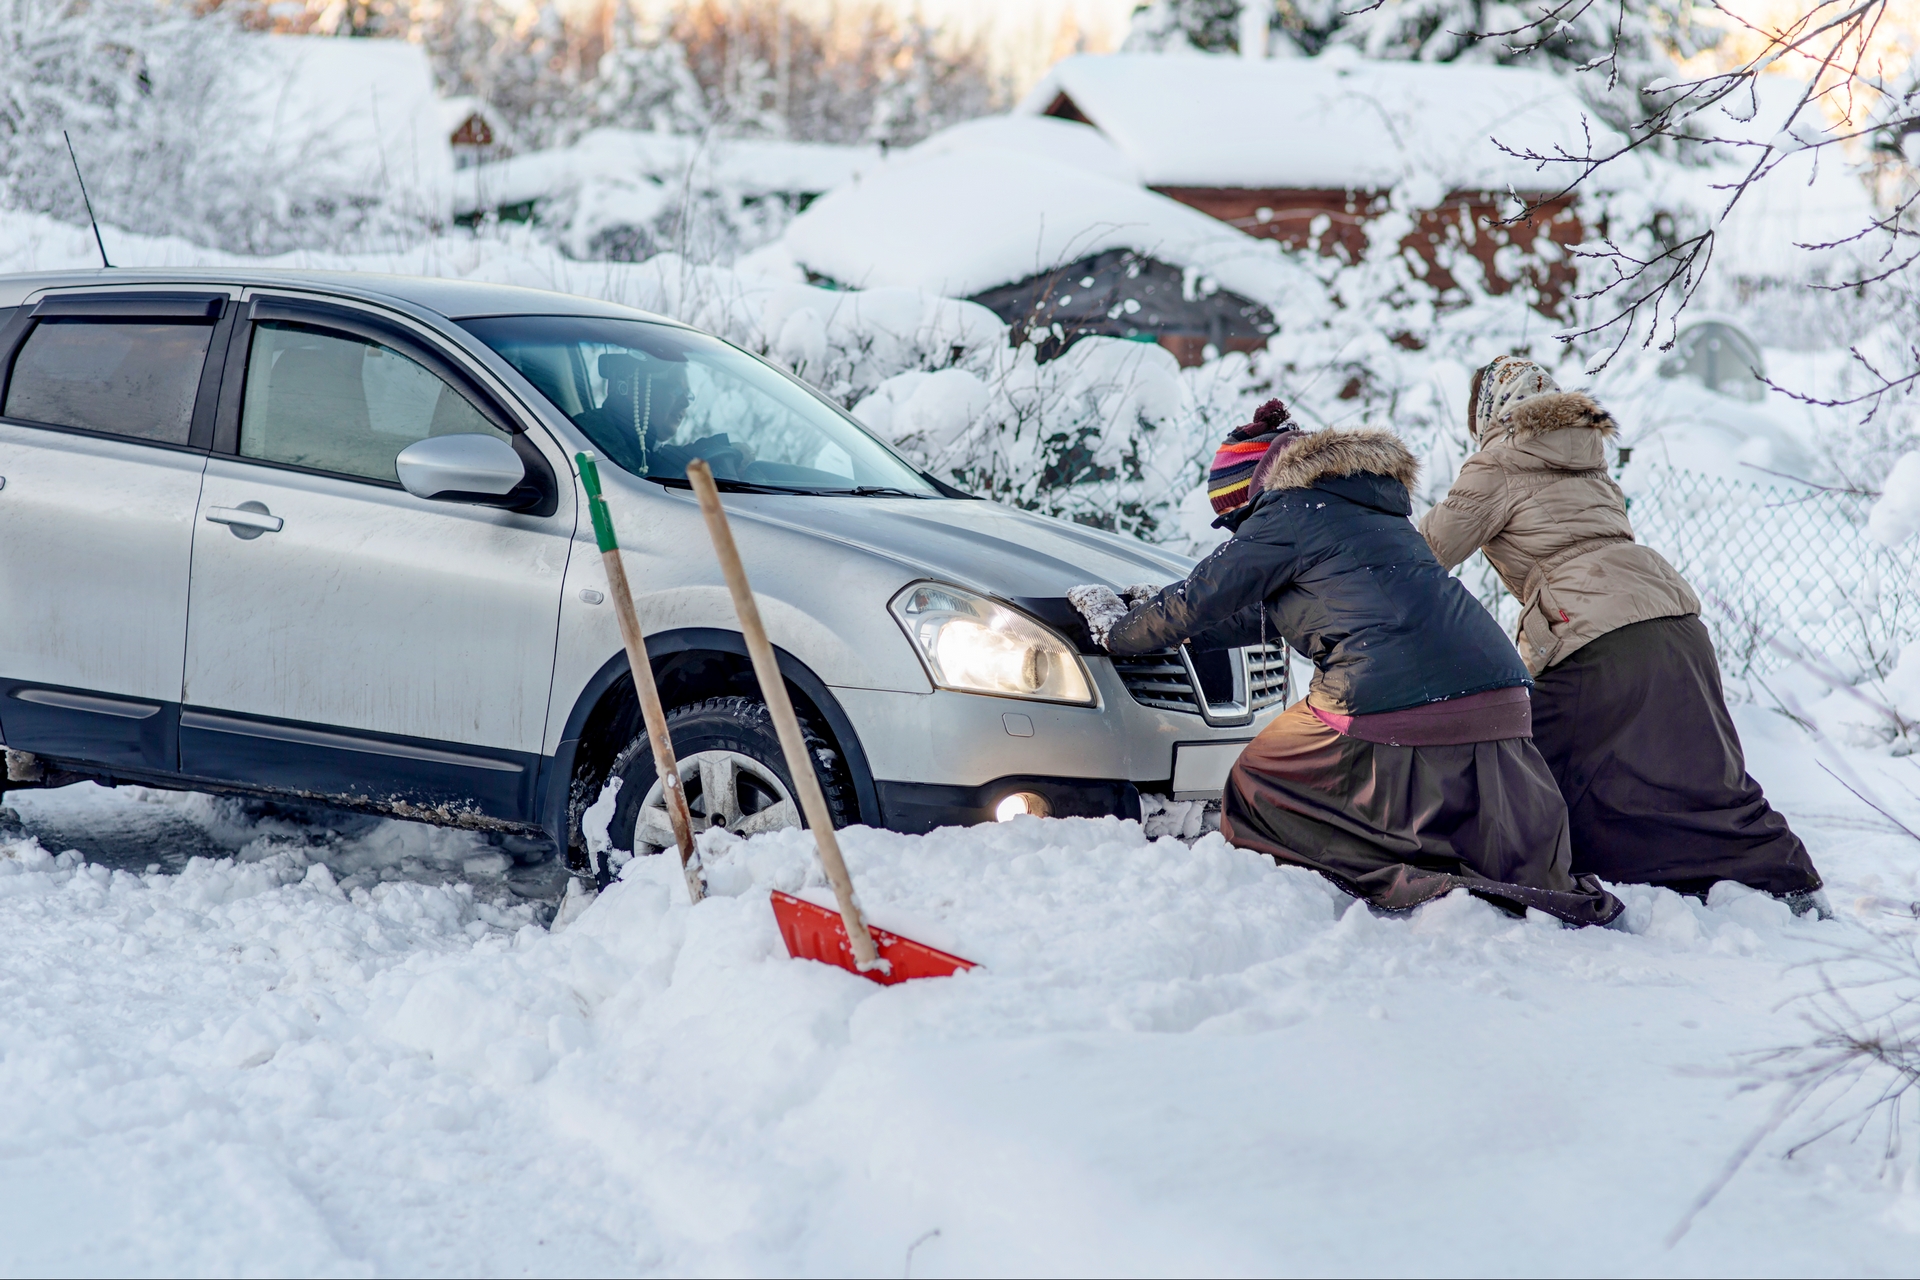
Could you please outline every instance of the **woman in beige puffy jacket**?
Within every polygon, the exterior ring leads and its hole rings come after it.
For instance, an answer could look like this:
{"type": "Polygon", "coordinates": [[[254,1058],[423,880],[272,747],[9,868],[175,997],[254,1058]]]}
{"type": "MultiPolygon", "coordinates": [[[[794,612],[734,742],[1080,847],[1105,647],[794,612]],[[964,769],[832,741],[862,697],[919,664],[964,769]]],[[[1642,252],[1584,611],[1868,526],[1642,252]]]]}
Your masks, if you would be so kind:
{"type": "Polygon", "coordinates": [[[1537,363],[1503,356],[1476,373],[1470,399],[1471,429],[1479,449],[1465,464],[1446,499],[1423,518],[1420,528],[1441,563],[1451,569],[1480,548],[1523,607],[1516,643],[1533,677],[1532,734],[1568,802],[1574,871],[1618,883],[1650,883],[1701,895],[1716,881],[1732,880],[1787,898],[1799,911],[1815,905],[1821,881],[1805,849],[1744,768],[1743,752],[1725,704],[1715,654],[1693,591],[1661,555],[1635,542],[1623,494],[1607,472],[1603,443],[1616,429],[1607,412],[1585,394],[1563,392],[1537,363]]]}

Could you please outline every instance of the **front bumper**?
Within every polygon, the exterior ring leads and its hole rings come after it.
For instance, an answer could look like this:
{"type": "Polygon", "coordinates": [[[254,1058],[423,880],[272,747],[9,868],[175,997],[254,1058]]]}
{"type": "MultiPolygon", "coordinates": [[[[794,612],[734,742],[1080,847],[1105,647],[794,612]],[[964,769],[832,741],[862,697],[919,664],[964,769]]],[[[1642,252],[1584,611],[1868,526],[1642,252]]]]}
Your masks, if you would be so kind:
{"type": "Polygon", "coordinates": [[[886,827],[892,831],[919,834],[945,826],[971,826],[995,819],[995,807],[1007,796],[1017,792],[1035,792],[1047,800],[1051,817],[1092,817],[1115,816],[1137,820],[1141,817],[1140,789],[1132,782],[1014,775],[972,787],[924,783],[879,781],[875,784],[886,827]]]}
{"type": "Polygon", "coordinates": [[[890,828],[922,831],[936,825],[987,820],[996,801],[1014,790],[1031,790],[1047,796],[1057,816],[1111,814],[1138,817],[1140,792],[1168,792],[1173,777],[1175,747],[1181,744],[1246,742],[1283,709],[1276,704],[1239,726],[1209,726],[1199,714],[1147,707],[1135,701],[1108,659],[1101,657],[1086,660],[1097,690],[1097,706],[1079,707],[946,691],[918,694],[838,687],[832,690],[860,737],[890,828]],[[935,812],[951,815],[933,822],[935,812]]]}

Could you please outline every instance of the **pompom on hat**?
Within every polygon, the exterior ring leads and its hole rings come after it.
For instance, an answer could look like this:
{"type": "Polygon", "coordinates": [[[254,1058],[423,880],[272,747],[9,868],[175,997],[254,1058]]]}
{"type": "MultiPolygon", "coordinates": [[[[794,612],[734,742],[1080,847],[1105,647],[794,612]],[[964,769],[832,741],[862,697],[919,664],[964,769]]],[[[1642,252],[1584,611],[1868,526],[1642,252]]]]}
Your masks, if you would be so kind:
{"type": "Polygon", "coordinates": [[[1521,357],[1507,355],[1498,357],[1476,372],[1471,393],[1470,428],[1474,438],[1481,446],[1489,443],[1509,411],[1522,401],[1536,396],[1557,392],[1561,389],[1550,374],[1538,363],[1521,357]]]}
{"type": "Polygon", "coordinates": [[[1227,515],[1247,503],[1255,493],[1262,464],[1271,456],[1276,444],[1282,449],[1303,432],[1289,425],[1290,413],[1281,400],[1273,399],[1260,406],[1251,422],[1234,429],[1216,452],[1208,472],[1207,491],[1210,502],[1217,515],[1227,515]]]}

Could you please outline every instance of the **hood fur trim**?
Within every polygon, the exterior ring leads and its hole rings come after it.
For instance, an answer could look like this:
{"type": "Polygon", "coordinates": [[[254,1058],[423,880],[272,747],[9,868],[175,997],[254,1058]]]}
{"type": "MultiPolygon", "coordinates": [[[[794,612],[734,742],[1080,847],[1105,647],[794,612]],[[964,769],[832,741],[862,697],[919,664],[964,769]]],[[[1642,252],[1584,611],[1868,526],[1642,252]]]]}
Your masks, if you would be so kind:
{"type": "Polygon", "coordinates": [[[1410,490],[1418,473],[1419,462],[1393,432],[1381,429],[1343,429],[1331,428],[1308,434],[1292,443],[1278,458],[1272,460],[1264,480],[1264,491],[1308,488],[1321,479],[1364,473],[1382,475],[1395,479],[1410,490]]]}
{"type": "Polygon", "coordinates": [[[1586,394],[1562,392],[1539,395],[1522,400],[1501,418],[1494,437],[1521,440],[1535,438],[1562,429],[1581,429],[1594,430],[1609,438],[1617,433],[1617,426],[1608,412],[1586,394]]]}

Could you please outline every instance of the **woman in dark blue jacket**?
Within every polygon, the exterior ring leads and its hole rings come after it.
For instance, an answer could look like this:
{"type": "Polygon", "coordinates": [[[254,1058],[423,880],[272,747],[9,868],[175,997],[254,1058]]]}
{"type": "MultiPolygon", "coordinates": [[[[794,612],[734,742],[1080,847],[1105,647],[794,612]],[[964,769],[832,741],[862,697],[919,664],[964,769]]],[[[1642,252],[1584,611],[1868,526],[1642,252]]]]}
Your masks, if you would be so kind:
{"type": "Polygon", "coordinates": [[[1107,589],[1074,589],[1095,633],[1115,655],[1139,655],[1187,643],[1200,650],[1250,645],[1277,634],[1316,665],[1308,697],[1278,717],[1247,747],[1233,769],[1223,798],[1222,833],[1233,843],[1312,870],[1383,909],[1407,909],[1461,886],[1509,908],[1537,907],[1573,924],[1606,924],[1622,906],[1592,878],[1572,876],[1567,812],[1554,778],[1532,743],[1527,668],[1493,619],[1439,564],[1408,516],[1416,461],[1396,436],[1385,430],[1280,431],[1286,411],[1274,402],[1223,446],[1214,474],[1251,471],[1244,484],[1209,486],[1234,534],[1186,577],[1120,616],[1107,589]],[[1088,596],[1103,596],[1111,607],[1104,617],[1088,596]]]}

